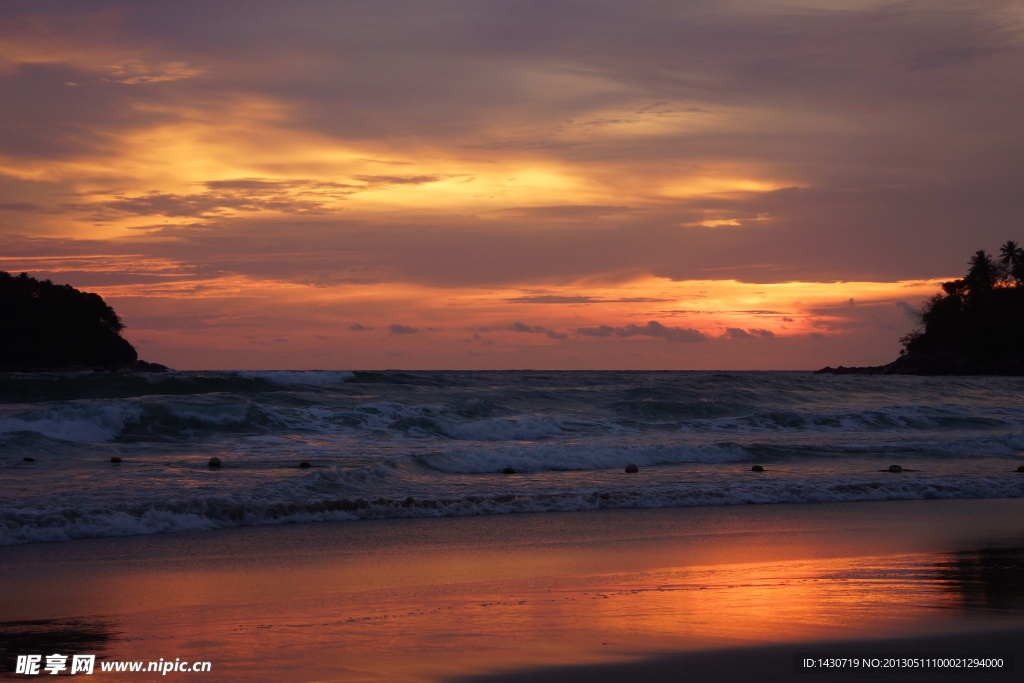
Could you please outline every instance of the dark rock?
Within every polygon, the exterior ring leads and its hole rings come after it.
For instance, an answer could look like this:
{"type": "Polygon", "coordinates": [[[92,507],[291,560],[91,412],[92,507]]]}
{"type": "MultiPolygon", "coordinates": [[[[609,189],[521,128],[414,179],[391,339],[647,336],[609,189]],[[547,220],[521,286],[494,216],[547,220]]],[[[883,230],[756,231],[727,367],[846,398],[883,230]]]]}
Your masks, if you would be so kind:
{"type": "Polygon", "coordinates": [[[763,472],[764,470],[763,466],[759,465],[754,465],[751,467],[751,471],[756,472],[763,472]]]}
{"type": "Polygon", "coordinates": [[[899,473],[903,472],[903,468],[899,465],[890,465],[887,471],[891,473],[899,473]]]}
{"type": "Polygon", "coordinates": [[[517,471],[513,468],[511,467],[507,467],[502,470],[503,475],[504,474],[515,474],[516,472],[517,471]]]}
{"type": "Polygon", "coordinates": [[[298,466],[300,468],[307,468],[311,467],[311,464],[307,461],[301,461],[298,466]]]}
{"type": "Polygon", "coordinates": [[[215,456],[209,459],[208,466],[211,468],[219,468],[222,464],[222,460],[218,457],[215,456]]]}
{"type": "Polygon", "coordinates": [[[161,373],[170,371],[170,368],[161,364],[148,362],[141,360],[135,360],[127,365],[125,369],[136,372],[155,373],[161,373]]]}
{"type": "Polygon", "coordinates": [[[840,366],[835,368],[828,366],[817,371],[816,374],[833,374],[837,375],[856,374],[886,374],[884,371],[887,366],[850,367],[840,366]]]}
{"type": "Polygon", "coordinates": [[[23,462],[35,462],[35,458],[29,457],[24,457],[23,460],[23,462]]]}
{"type": "Polygon", "coordinates": [[[636,464],[630,463],[625,468],[625,473],[638,473],[639,469],[636,464]]]}
{"type": "Polygon", "coordinates": [[[119,464],[122,462],[122,458],[118,456],[112,456],[109,461],[113,464],[119,464]]]}

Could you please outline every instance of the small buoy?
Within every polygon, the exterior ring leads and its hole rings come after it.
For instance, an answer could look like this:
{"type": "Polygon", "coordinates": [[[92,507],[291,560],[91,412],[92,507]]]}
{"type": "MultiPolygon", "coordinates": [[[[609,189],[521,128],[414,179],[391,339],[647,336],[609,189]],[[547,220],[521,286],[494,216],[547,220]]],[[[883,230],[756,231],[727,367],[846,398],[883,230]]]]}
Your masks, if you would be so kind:
{"type": "Polygon", "coordinates": [[[122,458],[118,456],[112,456],[109,461],[113,464],[119,464],[122,462],[122,458]]]}
{"type": "Polygon", "coordinates": [[[899,465],[892,465],[888,467],[888,472],[893,473],[899,473],[903,472],[903,468],[899,465]]]}
{"type": "Polygon", "coordinates": [[[300,468],[307,468],[311,467],[311,464],[307,461],[301,461],[298,466],[300,468]]]}
{"type": "Polygon", "coordinates": [[[509,467],[505,467],[502,471],[503,474],[515,474],[516,472],[515,468],[509,467]]]}
{"type": "Polygon", "coordinates": [[[753,465],[751,469],[751,471],[756,472],[763,472],[764,470],[763,466],[759,465],[753,465]]]}
{"type": "Polygon", "coordinates": [[[1016,471],[1019,472],[1024,472],[1024,465],[1019,465],[1021,466],[1018,466],[1016,471]]]}
{"type": "Polygon", "coordinates": [[[35,458],[29,457],[24,457],[23,460],[23,462],[35,462],[35,458]]]}
{"type": "Polygon", "coordinates": [[[220,459],[215,456],[210,459],[208,463],[208,467],[215,468],[220,467],[222,463],[220,459]]]}
{"type": "Polygon", "coordinates": [[[625,468],[625,473],[638,473],[639,469],[636,464],[630,463],[625,468]]]}

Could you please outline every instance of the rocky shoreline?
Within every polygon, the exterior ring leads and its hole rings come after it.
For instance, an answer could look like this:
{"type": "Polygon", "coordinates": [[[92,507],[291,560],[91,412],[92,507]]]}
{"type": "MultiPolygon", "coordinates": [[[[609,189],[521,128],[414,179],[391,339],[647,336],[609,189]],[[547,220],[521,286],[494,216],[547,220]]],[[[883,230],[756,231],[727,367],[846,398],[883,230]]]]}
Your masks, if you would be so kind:
{"type": "Polygon", "coordinates": [[[878,366],[852,367],[839,366],[834,368],[830,366],[817,370],[816,374],[845,375],[849,374],[866,375],[907,375],[930,376],[966,376],[973,375],[1024,376],[1024,363],[1018,360],[1000,361],[980,361],[948,355],[905,354],[889,364],[878,366]]]}
{"type": "Polygon", "coordinates": [[[0,372],[32,373],[37,372],[123,372],[146,373],[162,373],[171,371],[170,367],[157,363],[153,363],[141,360],[135,360],[125,364],[97,366],[87,365],[62,366],[58,367],[39,365],[22,365],[0,364],[0,372]]]}

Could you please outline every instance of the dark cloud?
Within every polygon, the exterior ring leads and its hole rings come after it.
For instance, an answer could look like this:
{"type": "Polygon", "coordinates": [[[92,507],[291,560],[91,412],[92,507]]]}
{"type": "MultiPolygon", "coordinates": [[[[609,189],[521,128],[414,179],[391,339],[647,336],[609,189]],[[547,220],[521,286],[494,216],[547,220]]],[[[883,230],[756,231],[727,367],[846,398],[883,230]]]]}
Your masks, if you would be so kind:
{"type": "Polygon", "coordinates": [[[365,326],[359,323],[355,323],[351,325],[350,324],[349,329],[353,331],[369,331],[375,329],[372,327],[365,326]]]}
{"type": "Polygon", "coordinates": [[[138,196],[116,195],[109,199],[84,203],[67,203],[60,205],[65,209],[89,212],[98,219],[111,219],[121,215],[160,215],[168,217],[214,217],[229,211],[260,212],[269,211],[292,214],[313,214],[324,213],[326,202],[342,200],[355,193],[383,189],[389,186],[422,184],[445,179],[438,176],[356,176],[364,185],[305,179],[242,178],[202,182],[210,191],[184,195],[154,191],[138,196]]]}
{"type": "Polygon", "coordinates": [[[564,333],[560,333],[554,330],[549,329],[542,326],[532,326],[519,322],[515,322],[504,328],[511,331],[538,334],[543,334],[553,339],[566,339],[568,335],[564,333]]]}
{"type": "Polygon", "coordinates": [[[13,203],[0,203],[0,211],[16,211],[35,212],[43,210],[43,207],[37,204],[22,202],[15,202],[13,203]]]}
{"type": "Polygon", "coordinates": [[[444,177],[432,175],[413,175],[407,176],[385,175],[356,175],[355,179],[373,186],[402,185],[418,185],[436,182],[444,179],[444,177]]]}
{"type": "Polygon", "coordinates": [[[727,327],[723,337],[733,339],[773,338],[776,335],[771,330],[756,328],[750,328],[746,330],[739,328],[727,327]]]}
{"type": "Polygon", "coordinates": [[[505,299],[503,300],[508,303],[553,304],[631,303],[646,303],[671,301],[671,299],[666,299],[642,297],[631,297],[610,299],[586,296],[539,295],[530,295],[505,299]]]}
{"type": "Polygon", "coordinates": [[[592,303],[600,303],[602,300],[588,296],[571,296],[549,295],[538,295],[534,296],[516,297],[503,300],[509,303],[530,303],[553,304],[569,304],[592,303]]]}
{"type": "Polygon", "coordinates": [[[207,181],[203,184],[209,189],[215,191],[231,190],[244,191],[249,194],[278,194],[288,191],[298,191],[337,190],[350,191],[362,188],[364,186],[309,179],[293,179],[239,178],[214,181],[207,181]]]}
{"type": "Polygon", "coordinates": [[[784,315],[779,311],[755,309],[749,310],[708,310],[686,309],[674,309],[670,310],[659,311],[659,313],[666,315],[680,316],[689,315],[708,315],[712,316],[725,315],[733,315],[737,314],[770,317],[784,315]]]}
{"type": "Polygon", "coordinates": [[[668,341],[679,342],[698,342],[707,340],[707,336],[703,333],[694,329],[664,326],[656,321],[650,321],[643,327],[634,324],[630,324],[623,327],[613,327],[606,325],[590,328],[576,328],[576,335],[602,337],[624,337],[645,336],[664,339],[668,341]]]}
{"type": "Polygon", "coordinates": [[[124,196],[109,200],[83,204],[79,203],[62,204],[63,208],[89,212],[97,219],[112,219],[121,215],[183,217],[197,218],[214,216],[227,211],[240,211],[249,212],[270,211],[301,214],[320,213],[324,202],[291,197],[263,198],[230,194],[207,193],[184,195],[152,192],[145,195],[133,197],[124,196]]]}
{"type": "Polygon", "coordinates": [[[387,327],[392,335],[404,335],[419,333],[419,328],[400,324],[393,323],[387,327]]]}
{"type": "MultiPolygon", "coordinates": [[[[20,159],[47,160],[65,160],[87,155],[107,156],[111,151],[110,144],[112,136],[171,122],[180,118],[168,108],[153,105],[165,104],[161,98],[113,83],[102,82],[100,72],[91,72],[62,63],[20,63],[8,71],[0,71],[0,154],[20,159]],[[67,84],[73,82],[90,83],[89,87],[72,87],[67,84]]],[[[9,33],[0,25],[0,38],[9,33]]]]}
{"type": "Polygon", "coordinates": [[[519,207],[499,210],[493,213],[499,216],[510,218],[526,218],[547,220],[566,221],[593,220],[620,215],[637,210],[626,206],[567,205],[556,206],[519,207]]]}

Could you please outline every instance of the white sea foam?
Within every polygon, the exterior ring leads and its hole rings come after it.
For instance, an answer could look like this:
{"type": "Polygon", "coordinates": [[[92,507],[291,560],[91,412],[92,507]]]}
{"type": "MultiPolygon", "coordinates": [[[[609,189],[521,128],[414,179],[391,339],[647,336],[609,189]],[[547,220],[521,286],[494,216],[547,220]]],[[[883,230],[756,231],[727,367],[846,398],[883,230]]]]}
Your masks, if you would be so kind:
{"type": "Polygon", "coordinates": [[[1010,418],[1014,414],[1020,420],[1020,411],[1007,411],[998,417],[979,415],[973,411],[955,406],[934,406],[905,405],[873,409],[810,412],[787,409],[755,412],[746,416],[687,420],[680,425],[687,431],[724,431],[750,433],[797,431],[819,431],[828,432],[851,431],[892,431],[979,428],[996,428],[1020,423],[1010,418]]]}
{"type": "Polygon", "coordinates": [[[491,419],[467,422],[460,422],[445,420],[439,423],[441,433],[452,438],[463,440],[492,441],[509,440],[532,440],[559,435],[569,431],[562,422],[553,418],[543,418],[539,419],[491,419]]]}
{"type": "Polygon", "coordinates": [[[0,434],[23,431],[35,432],[51,438],[72,441],[103,442],[116,438],[128,423],[139,420],[143,412],[141,406],[120,402],[113,403],[95,402],[81,402],[73,404],[48,404],[21,409],[0,416],[0,434]]]}
{"type": "Polygon", "coordinates": [[[355,373],[348,371],[302,370],[304,371],[239,371],[235,373],[240,376],[261,379],[280,384],[307,385],[327,385],[343,383],[354,379],[355,373]]]}
{"type": "Polygon", "coordinates": [[[858,477],[842,481],[755,479],[723,485],[705,482],[686,485],[628,486],[563,490],[543,490],[462,494],[452,491],[447,495],[368,496],[355,498],[315,497],[287,502],[268,502],[235,498],[153,503],[128,509],[124,505],[107,508],[0,509],[0,545],[82,538],[204,530],[227,527],[335,520],[441,517],[626,508],[648,508],[758,504],[848,502],[953,498],[987,498],[1024,497],[1024,477],[931,478],[927,479],[858,477]]]}
{"type": "Polygon", "coordinates": [[[640,466],[676,463],[699,463],[736,462],[751,459],[750,453],[738,444],[730,443],[696,446],[687,443],[642,445],[625,443],[617,446],[611,446],[601,443],[551,444],[539,443],[493,448],[462,446],[417,456],[417,460],[428,467],[444,472],[468,474],[500,471],[507,467],[520,471],[563,471],[620,468],[630,463],[640,466]]]}

